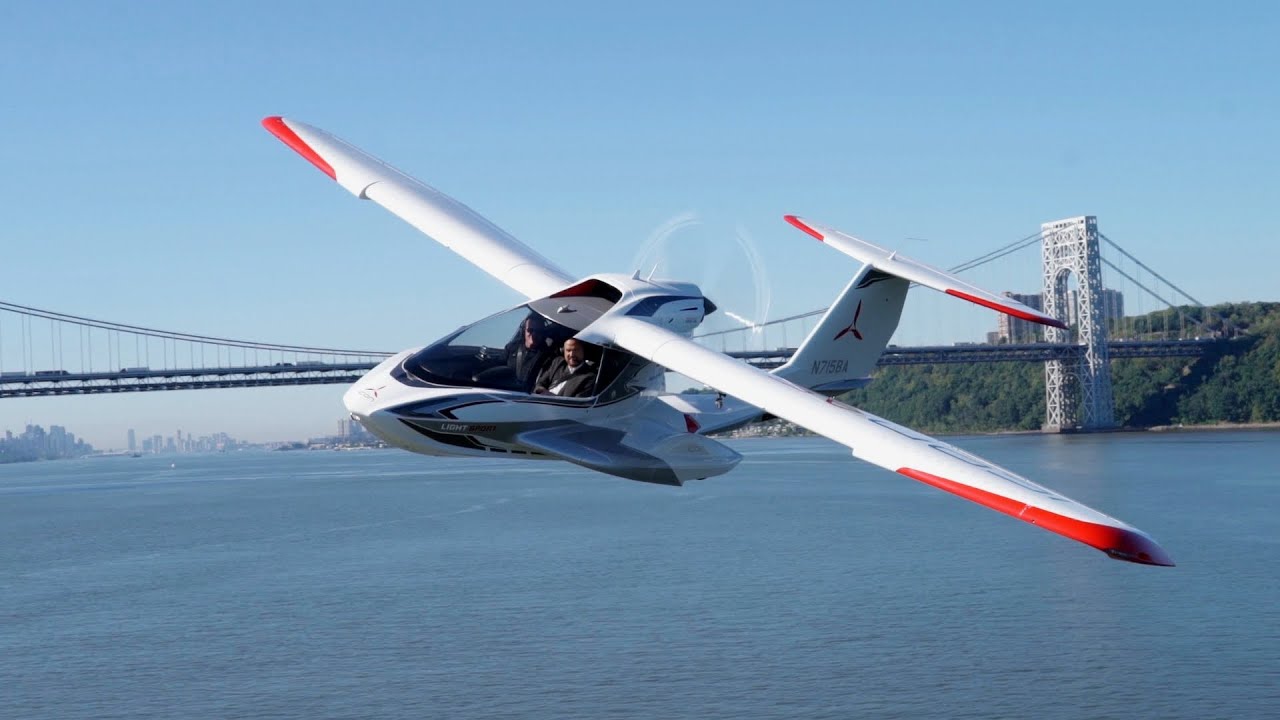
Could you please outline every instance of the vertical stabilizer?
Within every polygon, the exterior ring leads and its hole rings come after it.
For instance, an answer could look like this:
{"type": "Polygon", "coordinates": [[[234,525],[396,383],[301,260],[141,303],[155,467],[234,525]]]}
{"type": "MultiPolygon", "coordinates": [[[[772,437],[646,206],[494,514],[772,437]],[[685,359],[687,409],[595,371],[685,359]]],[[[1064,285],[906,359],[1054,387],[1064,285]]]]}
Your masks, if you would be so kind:
{"type": "Polygon", "coordinates": [[[874,368],[897,327],[909,285],[906,280],[879,270],[868,263],[857,273],[788,362],[771,372],[778,376],[815,391],[835,394],[861,386],[874,368]]]}

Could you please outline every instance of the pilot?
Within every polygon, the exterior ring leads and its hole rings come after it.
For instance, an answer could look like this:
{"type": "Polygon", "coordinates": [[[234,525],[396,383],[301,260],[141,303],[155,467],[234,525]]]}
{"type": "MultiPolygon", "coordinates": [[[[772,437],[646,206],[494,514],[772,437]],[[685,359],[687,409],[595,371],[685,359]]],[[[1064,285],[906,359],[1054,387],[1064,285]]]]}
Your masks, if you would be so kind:
{"type": "Polygon", "coordinates": [[[514,374],[517,386],[523,390],[527,391],[533,388],[539,371],[552,353],[551,338],[547,337],[542,317],[531,315],[521,323],[521,337],[508,345],[507,364],[514,374]]]}
{"type": "Polygon", "coordinates": [[[595,364],[586,360],[586,343],[570,337],[564,344],[562,356],[555,359],[538,377],[535,392],[539,394],[552,394],[567,397],[588,397],[596,394],[596,381],[597,369],[595,364]]]}

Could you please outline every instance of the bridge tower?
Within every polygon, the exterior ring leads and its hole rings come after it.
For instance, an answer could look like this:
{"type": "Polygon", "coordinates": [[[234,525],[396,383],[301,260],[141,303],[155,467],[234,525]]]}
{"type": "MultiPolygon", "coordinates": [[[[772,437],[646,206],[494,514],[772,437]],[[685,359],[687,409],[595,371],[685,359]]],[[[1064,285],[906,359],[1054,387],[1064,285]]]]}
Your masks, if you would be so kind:
{"type": "MultiPolygon", "coordinates": [[[[1065,321],[1070,297],[1067,290],[1067,279],[1074,273],[1078,283],[1076,340],[1082,352],[1073,360],[1053,360],[1046,364],[1046,430],[1059,431],[1077,428],[1091,430],[1111,428],[1115,425],[1114,406],[1107,343],[1107,332],[1103,310],[1103,293],[1100,252],[1096,216],[1080,216],[1042,224],[1043,294],[1043,311],[1065,321]]],[[[1046,327],[1046,338],[1049,342],[1066,343],[1071,341],[1071,331],[1046,327]]]]}

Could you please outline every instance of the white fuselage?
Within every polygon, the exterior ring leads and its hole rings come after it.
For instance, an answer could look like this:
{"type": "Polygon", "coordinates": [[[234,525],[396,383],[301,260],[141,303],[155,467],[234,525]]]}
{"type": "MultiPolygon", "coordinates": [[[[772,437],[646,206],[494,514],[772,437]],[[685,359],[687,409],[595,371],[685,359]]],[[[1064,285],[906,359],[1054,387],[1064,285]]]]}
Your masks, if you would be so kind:
{"type": "MultiPolygon", "coordinates": [[[[375,367],[345,393],[344,402],[353,419],[388,444],[417,453],[448,456],[562,459],[624,477],[671,484],[728,472],[740,459],[737,454],[699,434],[704,412],[665,395],[665,369],[646,359],[604,344],[591,344],[590,324],[605,315],[619,312],[686,335],[698,326],[710,304],[693,285],[650,282],[624,276],[594,276],[551,296],[531,301],[463,328],[433,344],[397,354],[375,367]],[[517,354],[537,347],[540,368],[552,366],[568,338],[576,336],[592,350],[588,362],[595,379],[586,397],[563,397],[546,391],[516,361],[517,354]],[[537,338],[524,334],[526,327],[537,324],[537,338]]],[[[725,427],[758,416],[758,411],[739,403],[715,409],[710,427],[725,427]]]]}
{"type": "Polygon", "coordinates": [[[570,422],[609,427],[624,427],[628,419],[642,413],[662,389],[662,369],[652,365],[652,377],[645,383],[651,392],[637,392],[612,402],[598,402],[598,398],[568,398],[498,389],[440,385],[430,387],[406,383],[402,364],[420,349],[401,352],[380,364],[347,390],[342,401],[353,418],[374,435],[393,446],[418,453],[443,456],[540,458],[546,455],[520,443],[515,434],[545,425],[570,422]]]}

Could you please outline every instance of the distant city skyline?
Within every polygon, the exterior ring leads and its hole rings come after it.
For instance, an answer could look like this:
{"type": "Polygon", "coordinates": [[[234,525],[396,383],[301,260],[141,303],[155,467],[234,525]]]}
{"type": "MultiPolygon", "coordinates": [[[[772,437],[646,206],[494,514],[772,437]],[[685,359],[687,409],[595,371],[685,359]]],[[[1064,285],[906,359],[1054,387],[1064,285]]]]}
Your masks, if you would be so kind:
{"type": "Polygon", "coordinates": [[[6,430],[0,441],[0,463],[80,457],[91,454],[96,450],[89,444],[78,438],[64,426],[52,425],[47,432],[42,426],[28,424],[21,433],[16,434],[11,430],[6,430]]]}
{"type": "MultiPolygon", "coordinates": [[[[181,430],[177,430],[174,435],[164,436],[158,433],[144,438],[137,450],[130,446],[130,452],[138,452],[142,454],[177,454],[199,452],[212,452],[234,449],[241,444],[227,433],[222,432],[196,437],[187,433],[186,437],[181,430]]],[[[131,428],[127,433],[131,445],[135,437],[135,431],[131,428]]]]}
{"type": "Polygon", "coordinates": [[[307,443],[319,440],[340,439],[371,441],[374,437],[354,420],[339,418],[332,425],[334,432],[262,441],[237,440],[232,433],[222,431],[199,435],[176,429],[172,434],[156,433],[140,435],[136,428],[122,428],[123,444],[105,443],[95,446],[80,439],[67,426],[55,424],[46,432],[42,426],[29,424],[21,432],[5,429],[0,437],[0,462],[6,462],[6,451],[11,459],[20,448],[25,459],[47,459],[87,455],[96,452],[125,452],[143,454],[176,454],[225,451],[250,446],[297,443],[307,443]]]}

